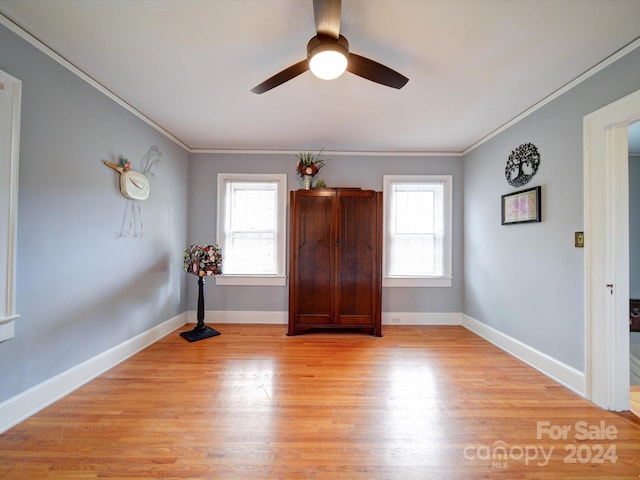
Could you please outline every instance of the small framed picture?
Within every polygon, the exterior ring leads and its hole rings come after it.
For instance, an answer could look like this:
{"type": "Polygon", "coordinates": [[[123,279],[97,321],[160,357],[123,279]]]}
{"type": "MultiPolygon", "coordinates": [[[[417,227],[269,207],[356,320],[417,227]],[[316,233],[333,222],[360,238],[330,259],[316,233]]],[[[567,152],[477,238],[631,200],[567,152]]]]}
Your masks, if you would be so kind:
{"type": "Polygon", "coordinates": [[[541,222],[541,187],[537,186],[529,189],[502,195],[502,204],[501,208],[502,218],[502,225],[506,225],[520,223],[541,222]]]}

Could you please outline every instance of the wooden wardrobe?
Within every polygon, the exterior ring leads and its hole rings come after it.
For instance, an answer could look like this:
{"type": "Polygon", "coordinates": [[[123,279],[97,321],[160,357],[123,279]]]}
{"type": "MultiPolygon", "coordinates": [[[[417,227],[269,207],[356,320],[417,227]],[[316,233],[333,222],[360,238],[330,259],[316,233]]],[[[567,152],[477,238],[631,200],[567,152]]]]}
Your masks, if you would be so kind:
{"type": "Polygon", "coordinates": [[[290,192],[291,219],[288,335],[295,335],[305,330],[315,328],[350,329],[365,329],[378,337],[382,336],[381,321],[382,221],[382,192],[353,188],[301,190],[290,192]]]}

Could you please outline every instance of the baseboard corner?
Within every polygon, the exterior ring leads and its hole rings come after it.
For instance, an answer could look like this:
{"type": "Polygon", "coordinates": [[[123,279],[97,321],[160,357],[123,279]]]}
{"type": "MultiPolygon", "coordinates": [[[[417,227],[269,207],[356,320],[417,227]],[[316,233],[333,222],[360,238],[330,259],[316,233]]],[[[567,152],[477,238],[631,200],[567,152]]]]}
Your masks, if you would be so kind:
{"type": "Polygon", "coordinates": [[[99,354],[92,358],[40,383],[0,404],[0,434],[11,428],[85,384],[187,323],[187,312],[184,312],[106,351],[99,354]]]}
{"type": "Polygon", "coordinates": [[[584,373],[514,338],[499,331],[492,327],[465,314],[463,318],[463,326],[484,339],[535,369],[560,384],[573,391],[579,395],[586,398],[586,377],[584,373]]]}

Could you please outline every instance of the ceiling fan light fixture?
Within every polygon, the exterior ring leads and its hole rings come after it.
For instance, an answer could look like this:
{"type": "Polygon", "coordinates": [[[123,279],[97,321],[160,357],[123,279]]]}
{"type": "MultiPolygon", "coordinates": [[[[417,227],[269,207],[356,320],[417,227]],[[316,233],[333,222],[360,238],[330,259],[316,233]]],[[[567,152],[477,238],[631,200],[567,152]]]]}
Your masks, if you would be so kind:
{"type": "Polygon", "coordinates": [[[311,72],[317,77],[326,80],[331,80],[336,78],[343,74],[347,66],[347,59],[341,52],[329,50],[316,53],[310,60],[309,64],[311,72]]]}
{"type": "Polygon", "coordinates": [[[323,38],[317,36],[311,39],[307,47],[309,67],[313,74],[317,77],[326,80],[331,80],[337,78],[345,72],[348,64],[348,42],[341,34],[338,40],[329,37],[323,38]]]}

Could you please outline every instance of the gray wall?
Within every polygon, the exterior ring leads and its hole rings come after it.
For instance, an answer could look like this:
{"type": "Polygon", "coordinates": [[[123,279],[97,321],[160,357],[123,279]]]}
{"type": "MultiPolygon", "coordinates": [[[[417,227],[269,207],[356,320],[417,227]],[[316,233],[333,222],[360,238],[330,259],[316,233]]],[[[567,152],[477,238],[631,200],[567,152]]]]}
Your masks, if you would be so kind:
{"type": "Polygon", "coordinates": [[[21,316],[15,323],[15,338],[0,344],[0,402],[50,378],[185,311],[185,276],[181,269],[182,251],[186,242],[188,153],[60,65],[0,25],[0,69],[23,81],[19,182],[16,310],[21,316]],[[117,239],[127,202],[118,191],[117,174],[101,162],[125,153],[137,168],[139,160],[154,143],[164,152],[161,164],[155,168],[157,176],[151,178],[151,196],[142,205],[145,236],[141,239],[117,239]]]}
{"type": "Polygon", "coordinates": [[[583,372],[585,363],[584,297],[584,251],[573,247],[574,231],[583,231],[583,141],[582,124],[584,116],[640,88],[640,48],[615,63],[561,96],[465,156],[465,241],[465,312],[472,317],[545,353],[583,372]],[[539,172],[527,186],[542,185],[542,223],[500,226],[500,195],[518,190],[506,183],[504,170],[508,154],[519,144],[533,142],[542,154],[539,172]]]}
{"type": "MultiPolygon", "coordinates": [[[[324,179],[328,187],[357,187],[382,191],[384,174],[453,174],[453,209],[454,213],[453,242],[453,286],[449,288],[383,288],[382,312],[461,312],[463,295],[462,268],[462,246],[463,164],[461,157],[396,157],[390,156],[322,155],[330,160],[315,179],[324,179]]],[[[189,180],[189,243],[216,242],[216,189],[217,173],[287,173],[289,190],[301,189],[301,181],[295,172],[296,159],[294,155],[258,155],[192,154],[190,159],[189,180]]],[[[251,311],[286,311],[288,307],[288,287],[216,286],[214,280],[207,282],[205,309],[210,310],[251,311]]],[[[195,280],[188,283],[188,309],[195,310],[197,295],[197,285],[195,280]]]]}

